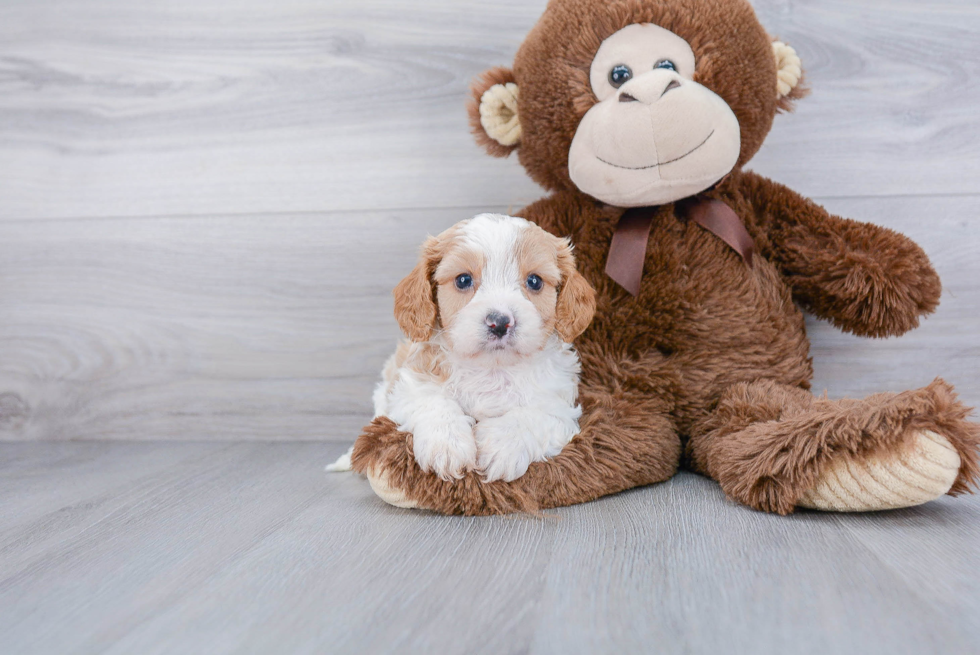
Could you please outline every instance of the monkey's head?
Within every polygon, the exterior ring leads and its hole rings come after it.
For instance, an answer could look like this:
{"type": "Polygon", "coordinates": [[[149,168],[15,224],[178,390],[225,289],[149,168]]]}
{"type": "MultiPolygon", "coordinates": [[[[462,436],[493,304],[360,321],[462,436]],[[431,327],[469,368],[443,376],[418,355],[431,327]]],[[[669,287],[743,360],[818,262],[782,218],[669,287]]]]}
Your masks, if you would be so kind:
{"type": "Polygon", "coordinates": [[[522,164],[535,181],[550,190],[577,189],[607,204],[622,207],[659,205],[689,197],[709,188],[750,159],[760,148],[778,111],[790,109],[792,101],[802,96],[800,60],[791,48],[770,38],[746,0],[550,0],[544,14],[519,49],[512,69],[494,68],[473,85],[474,99],[468,110],[477,140],[494,156],[506,156],[516,149],[522,164]]]}

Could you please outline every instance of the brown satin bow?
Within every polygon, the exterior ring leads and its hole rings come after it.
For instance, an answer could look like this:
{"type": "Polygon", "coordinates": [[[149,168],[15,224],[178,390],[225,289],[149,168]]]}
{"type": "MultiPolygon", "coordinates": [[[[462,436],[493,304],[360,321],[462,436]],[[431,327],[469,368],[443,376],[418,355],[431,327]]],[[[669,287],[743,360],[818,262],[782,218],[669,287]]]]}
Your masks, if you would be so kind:
{"type": "MultiPolygon", "coordinates": [[[[646,249],[656,207],[642,207],[628,210],[621,216],[613,235],[605,270],[610,277],[635,297],[639,295],[646,249]]],[[[741,255],[744,261],[751,267],[754,253],[754,243],[738,215],[725,203],[719,200],[703,198],[695,198],[678,204],[676,209],[690,220],[716,235],[741,255]]]]}

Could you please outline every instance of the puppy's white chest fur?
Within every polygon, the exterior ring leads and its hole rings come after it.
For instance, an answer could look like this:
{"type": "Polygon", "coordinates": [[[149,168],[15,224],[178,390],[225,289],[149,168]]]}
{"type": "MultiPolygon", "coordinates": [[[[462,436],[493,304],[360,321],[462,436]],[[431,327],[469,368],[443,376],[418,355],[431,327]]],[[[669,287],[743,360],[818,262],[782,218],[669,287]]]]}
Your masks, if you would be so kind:
{"type": "Polygon", "coordinates": [[[527,405],[529,395],[525,379],[508,370],[492,369],[472,375],[458,375],[451,377],[448,384],[450,393],[457,401],[465,413],[478,421],[503,415],[510,408],[527,405]]]}
{"type": "Polygon", "coordinates": [[[506,366],[491,366],[457,357],[440,347],[438,338],[424,345],[404,341],[385,367],[384,378],[375,391],[375,416],[388,416],[403,430],[414,435],[414,454],[422,467],[453,478],[468,468],[480,470],[488,480],[512,480],[521,476],[532,462],[556,456],[577,433],[581,408],[576,404],[580,366],[577,354],[570,345],[553,336],[543,349],[506,366]]]}
{"type": "Polygon", "coordinates": [[[466,362],[454,362],[450,354],[452,371],[446,383],[447,391],[458,402],[465,413],[477,421],[499,417],[516,408],[537,406],[551,398],[572,407],[577,397],[577,384],[580,365],[576,353],[569,345],[553,339],[544,350],[516,364],[504,367],[488,367],[466,362]]]}

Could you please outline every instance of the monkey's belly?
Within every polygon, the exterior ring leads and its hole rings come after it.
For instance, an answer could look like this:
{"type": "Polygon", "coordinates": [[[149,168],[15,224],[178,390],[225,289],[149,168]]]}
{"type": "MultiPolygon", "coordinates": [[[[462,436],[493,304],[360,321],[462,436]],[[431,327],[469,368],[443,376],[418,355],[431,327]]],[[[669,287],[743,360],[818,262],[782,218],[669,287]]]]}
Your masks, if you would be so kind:
{"type": "Polygon", "coordinates": [[[807,386],[812,374],[803,316],[792,300],[789,290],[773,264],[756,255],[751,267],[712,234],[690,236],[686,231],[679,240],[650,241],[640,296],[634,299],[607,278],[592,281],[600,291],[600,300],[595,322],[579,341],[583,350],[595,349],[636,362],[659,357],[664,363],[656,369],[674,378],[682,405],[708,407],[724,389],[736,382],[764,377],[797,386],[807,386]]]}

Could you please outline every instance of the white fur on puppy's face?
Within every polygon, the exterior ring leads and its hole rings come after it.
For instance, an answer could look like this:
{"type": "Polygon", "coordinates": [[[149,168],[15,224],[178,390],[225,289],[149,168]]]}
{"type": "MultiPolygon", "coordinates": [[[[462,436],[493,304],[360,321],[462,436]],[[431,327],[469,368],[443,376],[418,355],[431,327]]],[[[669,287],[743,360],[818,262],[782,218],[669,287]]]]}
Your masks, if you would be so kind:
{"type": "Polygon", "coordinates": [[[498,363],[505,363],[543,349],[555,327],[555,311],[560,274],[556,239],[524,219],[499,215],[483,214],[462,223],[434,274],[442,333],[453,353],[466,358],[486,358],[498,363]],[[495,313],[507,315],[513,319],[511,331],[502,338],[493,338],[487,326],[487,317],[495,313]],[[459,290],[455,279],[462,274],[471,275],[473,282],[469,289],[459,290]],[[539,276],[543,283],[539,291],[528,289],[527,278],[532,274],[539,276]]]}

